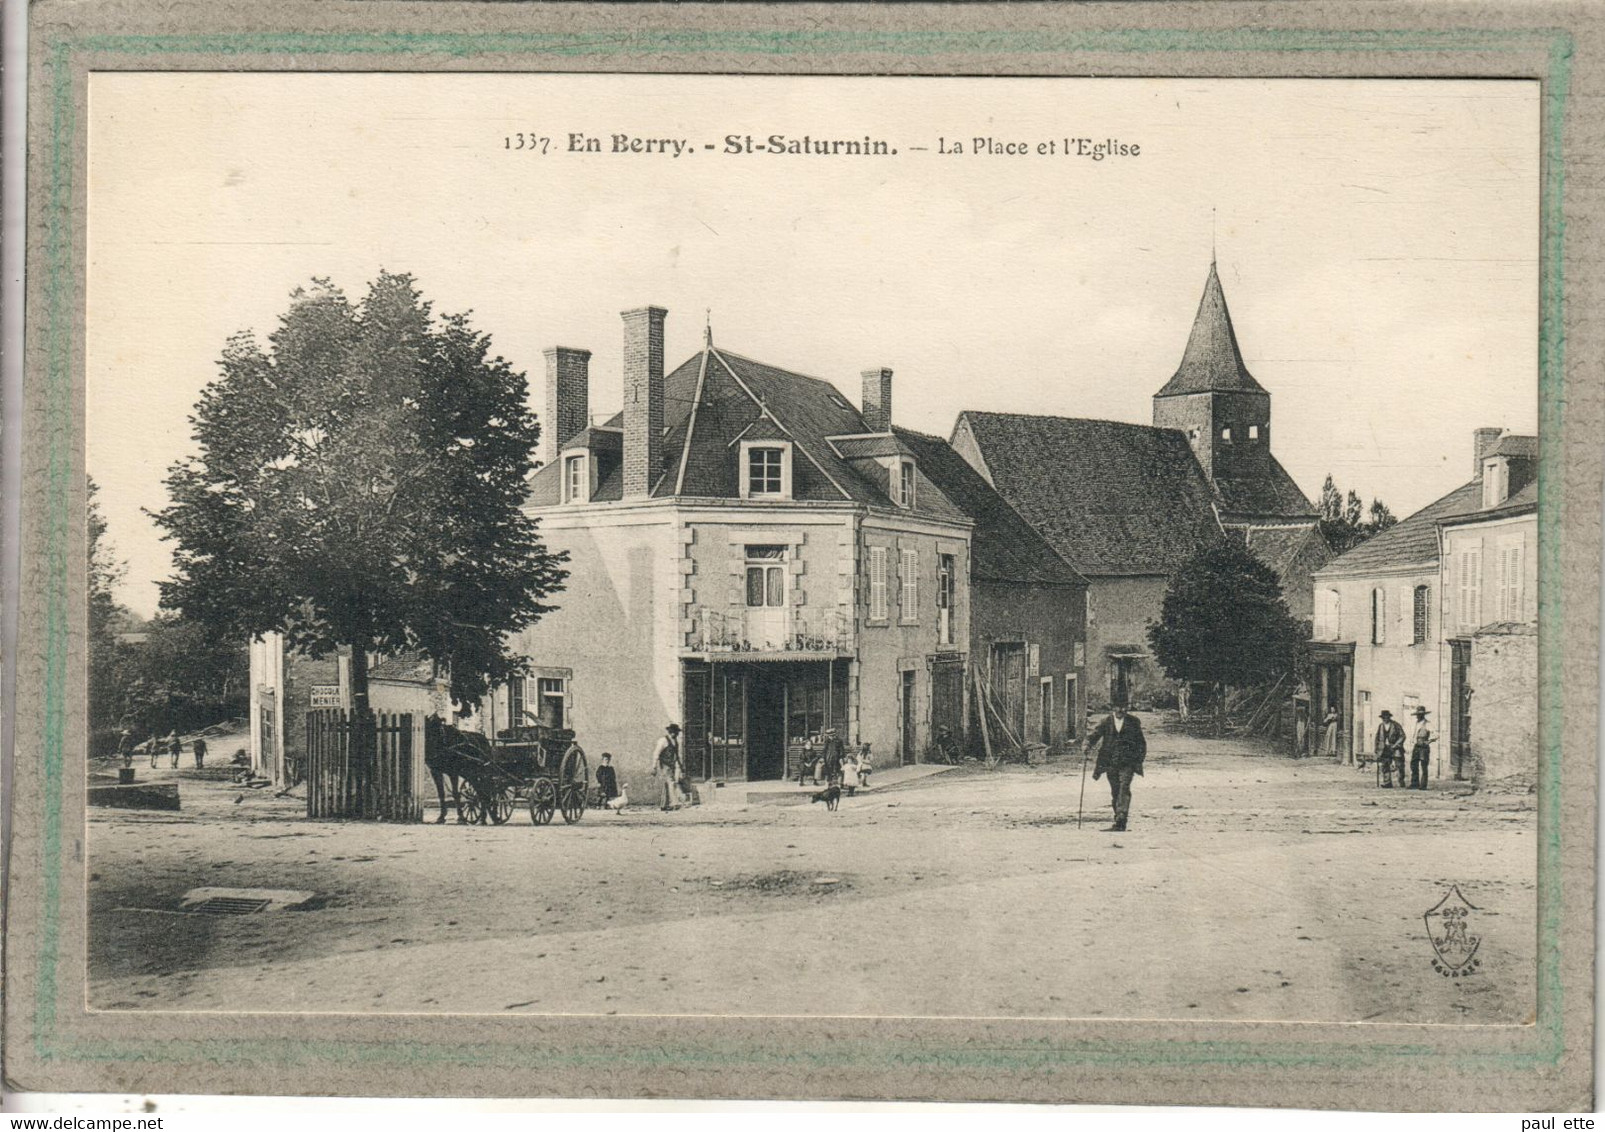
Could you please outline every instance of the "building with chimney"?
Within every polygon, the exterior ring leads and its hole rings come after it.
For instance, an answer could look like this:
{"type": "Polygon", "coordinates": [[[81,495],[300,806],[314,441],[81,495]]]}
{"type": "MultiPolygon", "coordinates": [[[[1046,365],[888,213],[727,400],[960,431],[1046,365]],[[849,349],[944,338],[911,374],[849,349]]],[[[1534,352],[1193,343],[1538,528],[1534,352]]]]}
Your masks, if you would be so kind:
{"type": "Polygon", "coordinates": [[[682,725],[685,763],[693,778],[723,782],[791,776],[828,726],[850,743],[869,743],[877,767],[921,760],[939,727],[963,734],[970,644],[971,517],[928,475],[922,445],[892,428],[893,373],[880,367],[862,373],[862,405],[854,406],[829,382],[765,364],[716,345],[706,333],[700,351],[665,370],[665,309],[647,307],[624,312],[623,409],[601,426],[589,426],[588,351],[564,348],[548,350],[544,465],[531,479],[528,503],[550,548],[568,552],[570,577],[556,610],[516,639],[533,666],[529,676],[497,691],[482,708],[483,725],[493,731],[532,716],[574,728],[594,759],[606,750],[638,797],[647,795],[653,745],[671,720],[682,725]]]}
{"type": "Polygon", "coordinates": [[[1425,706],[1440,737],[1434,751],[1433,778],[1501,777],[1536,767],[1536,663],[1537,439],[1483,427],[1474,431],[1472,477],[1460,487],[1318,569],[1313,574],[1314,625],[1311,715],[1317,722],[1332,710],[1339,716],[1336,757],[1352,762],[1361,751],[1370,757],[1381,711],[1387,709],[1412,732],[1414,709],[1425,706]]]}
{"type": "Polygon", "coordinates": [[[1213,259],[1179,368],[1153,397],[1152,422],[1144,425],[1091,419],[968,411],[957,419],[950,443],[1089,585],[1086,615],[1088,703],[1141,703],[1169,695],[1169,686],[1148,648],[1147,626],[1158,619],[1170,578],[1183,563],[1211,539],[1237,537],[1277,572],[1294,616],[1309,618],[1310,573],[1332,557],[1317,527],[1317,512],[1271,452],[1271,395],[1246,368],[1213,259]]]}

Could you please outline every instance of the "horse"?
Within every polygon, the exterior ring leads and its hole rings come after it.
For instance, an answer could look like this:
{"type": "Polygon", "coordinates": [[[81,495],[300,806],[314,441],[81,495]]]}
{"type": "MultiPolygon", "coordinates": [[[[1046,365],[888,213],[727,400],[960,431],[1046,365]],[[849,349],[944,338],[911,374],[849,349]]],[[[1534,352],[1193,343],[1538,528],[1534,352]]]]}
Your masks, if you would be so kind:
{"type": "Polygon", "coordinates": [[[479,733],[462,730],[446,723],[437,716],[429,716],[425,725],[425,763],[435,784],[439,801],[439,813],[436,824],[446,822],[446,798],[443,781],[450,777],[458,824],[466,824],[469,819],[464,815],[460,785],[466,780],[471,785],[480,766],[492,758],[491,744],[487,738],[479,733]]]}

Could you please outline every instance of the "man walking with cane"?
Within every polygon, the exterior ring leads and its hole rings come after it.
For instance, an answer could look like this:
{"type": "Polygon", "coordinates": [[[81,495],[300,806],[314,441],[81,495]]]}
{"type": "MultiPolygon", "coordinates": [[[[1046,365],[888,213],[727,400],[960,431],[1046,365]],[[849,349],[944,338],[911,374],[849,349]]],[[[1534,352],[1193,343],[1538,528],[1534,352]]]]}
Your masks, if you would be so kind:
{"type": "Polygon", "coordinates": [[[1117,704],[1110,715],[1098,724],[1088,739],[1088,749],[1096,745],[1099,752],[1093,775],[1094,781],[1104,774],[1108,774],[1115,822],[1105,829],[1108,833],[1126,831],[1131,799],[1132,777],[1142,775],[1147,744],[1137,717],[1128,715],[1125,706],[1117,704]]]}

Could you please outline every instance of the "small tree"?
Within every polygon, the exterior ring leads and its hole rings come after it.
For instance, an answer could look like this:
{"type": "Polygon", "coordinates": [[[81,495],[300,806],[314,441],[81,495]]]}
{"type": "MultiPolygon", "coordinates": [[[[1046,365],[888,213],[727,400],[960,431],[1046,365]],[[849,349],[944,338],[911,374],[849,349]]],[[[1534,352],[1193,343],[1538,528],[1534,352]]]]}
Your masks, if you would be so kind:
{"type": "Polygon", "coordinates": [[[231,337],[222,353],[219,378],[206,387],[191,419],[198,452],[172,466],[167,481],[172,503],[154,517],[176,543],[176,579],[162,584],[162,605],[224,637],[244,641],[271,631],[283,633],[288,646],[314,657],[349,650],[353,708],[368,713],[367,654],[416,651],[448,667],[454,699],[470,705],[524,667],[505,640],[552,608],[543,599],[560,588],[567,573],[539,539],[536,522],[521,510],[540,428],[527,404],[527,379],[489,351],[489,339],[470,328],[467,314],[436,318],[408,275],[381,273],[357,305],[325,279],[297,291],[265,351],[249,332],[231,337]]]}
{"type": "Polygon", "coordinates": [[[1385,503],[1375,497],[1367,509],[1357,491],[1350,490],[1345,496],[1337,487],[1330,473],[1324,480],[1320,502],[1320,529],[1329,546],[1338,554],[1344,553],[1395,524],[1397,520],[1385,503]]]}
{"type": "Polygon", "coordinates": [[[1148,638],[1157,660],[1171,679],[1214,684],[1220,694],[1222,713],[1226,688],[1265,684],[1293,669],[1303,632],[1288,610],[1276,572],[1235,540],[1228,540],[1200,549],[1172,578],[1163,601],[1160,620],[1148,627],[1148,638]]]}

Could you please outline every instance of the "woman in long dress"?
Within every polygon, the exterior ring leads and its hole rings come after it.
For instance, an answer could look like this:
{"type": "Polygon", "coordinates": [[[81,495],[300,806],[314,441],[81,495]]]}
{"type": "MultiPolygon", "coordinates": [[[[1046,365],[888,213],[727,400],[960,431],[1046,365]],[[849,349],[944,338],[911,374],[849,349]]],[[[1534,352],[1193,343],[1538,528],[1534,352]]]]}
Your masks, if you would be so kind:
{"type": "Polygon", "coordinates": [[[1322,753],[1331,756],[1337,756],[1339,713],[1335,707],[1329,707],[1323,719],[1323,730],[1322,753]]]}

